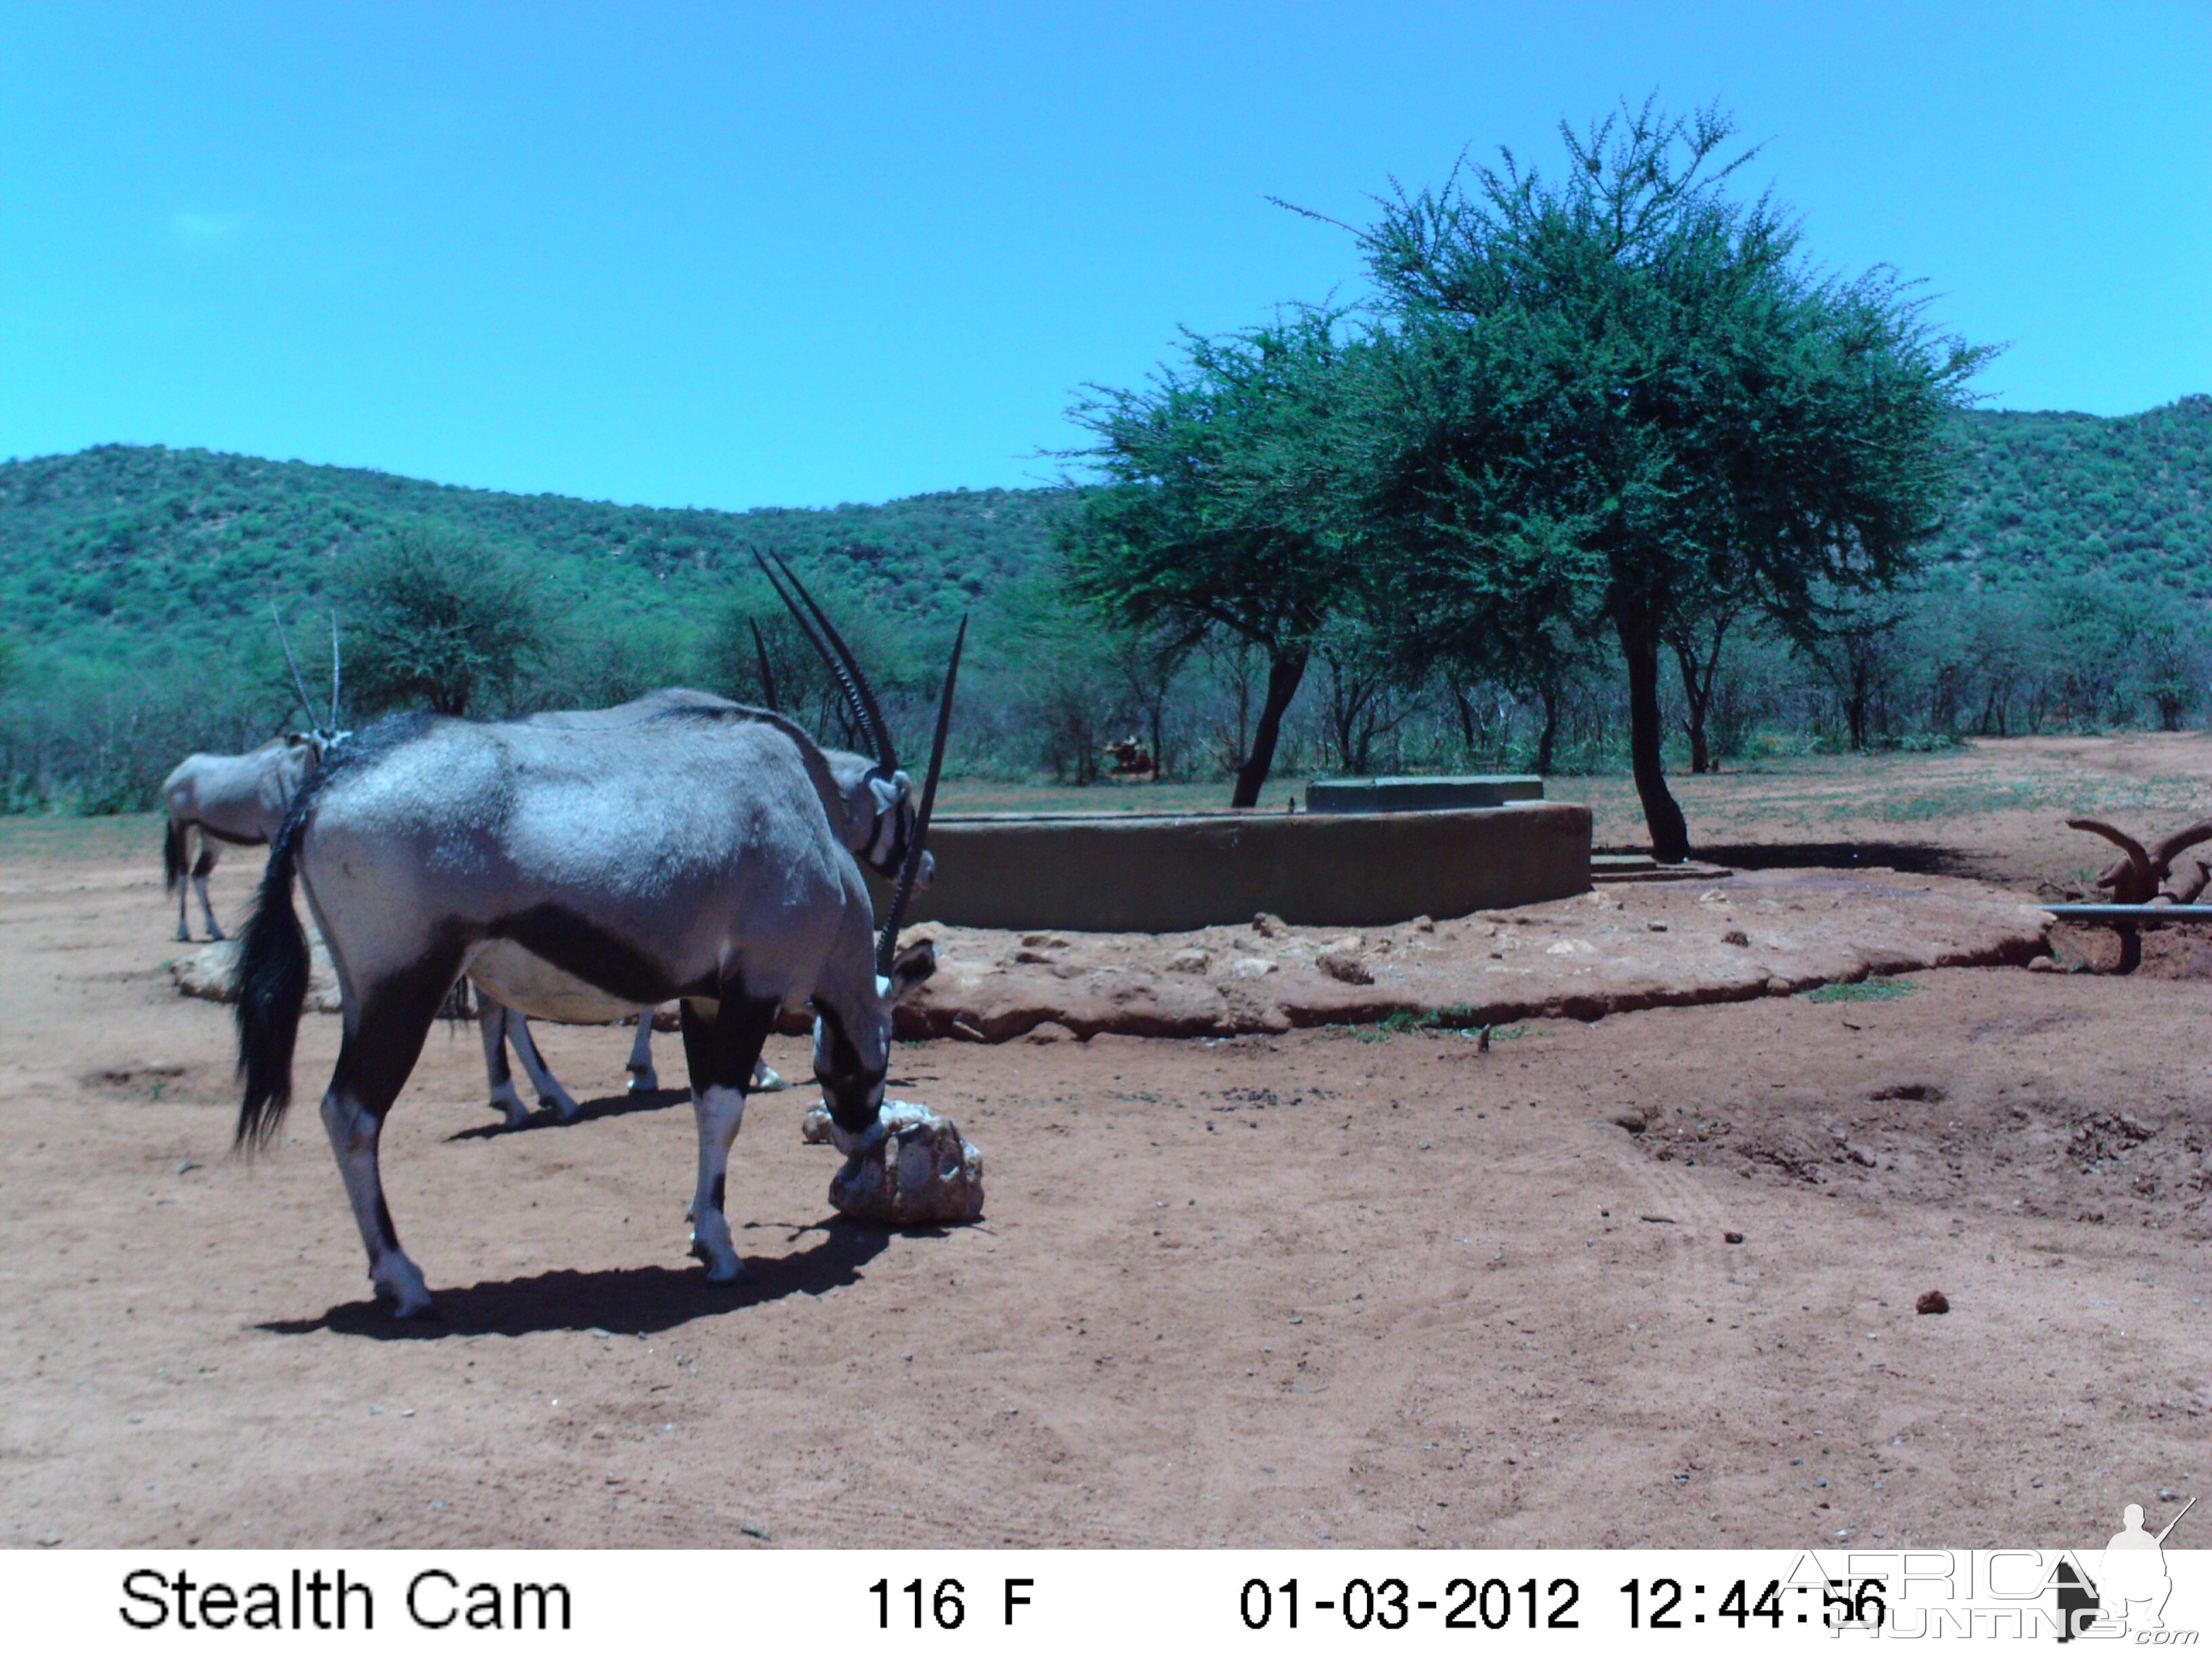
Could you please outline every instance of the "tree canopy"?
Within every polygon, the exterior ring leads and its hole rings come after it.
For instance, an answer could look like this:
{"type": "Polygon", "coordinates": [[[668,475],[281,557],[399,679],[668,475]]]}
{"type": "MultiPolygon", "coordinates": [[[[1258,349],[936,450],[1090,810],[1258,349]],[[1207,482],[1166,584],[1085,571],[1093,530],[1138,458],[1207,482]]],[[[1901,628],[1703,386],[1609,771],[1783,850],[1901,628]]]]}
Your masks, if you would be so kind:
{"type": "Polygon", "coordinates": [[[1387,546],[1413,608],[1445,632],[1479,633],[1495,612],[1502,638],[1528,640],[1531,605],[1584,634],[1613,633],[1627,669],[1632,763],[1657,854],[1670,860],[1688,855],[1687,828],[1661,770],[1660,653],[1689,619],[1730,593],[1756,601],[1796,638],[1817,639],[1833,612],[1830,598],[1886,588],[1907,573],[1948,499],[1947,426],[1988,349],[1933,334],[1908,286],[1884,269],[1848,281],[1816,274],[1797,256],[1798,232],[1765,200],[1740,205],[1722,187],[1751,155],[1714,164],[1733,125],[1716,111],[1668,119],[1645,105],[1578,132],[1562,124],[1570,167],[1556,185],[1513,160],[1415,196],[1399,191],[1358,240],[1389,314],[1368,410],[1381,433],[1370,498],[1377,546],[1387,546]]]}
{"type": "Polygon", "coordinates": [[[520,563],[474,540],[423,530],[402,530],[352,556],[341,574],[347,683],[362,711],[422,704],[439,713],[456,716],[514,683],[535,662],[544,647],[544,632],[527,572],[520,563]]]}
{"type": "Polygon", "coordinates": [[[1232,805],[1252,806],[1272,765],[1282,715],[1297,692],[1323,627],[1360,605],[1366,575],[1351,497],[1359,484],[1348,450],[1364,409],[1359,345],[1340,338],[1337,313],[1301,309],[1272,325],[1221,340],[1186,334],[1186,364],[1160,370],[1151,386],[1133,392],[1101,389],[1072,413],[1099,441],[1079,454],[1105,477],[1059,522],[1058,544],[1074,592],[1121,624],[1162,630],[1169,649],[1185,649],[1212,633],[1248,641],[1267,655],[1267,685],[1249,753],[1241,757],[1232,805]]]}

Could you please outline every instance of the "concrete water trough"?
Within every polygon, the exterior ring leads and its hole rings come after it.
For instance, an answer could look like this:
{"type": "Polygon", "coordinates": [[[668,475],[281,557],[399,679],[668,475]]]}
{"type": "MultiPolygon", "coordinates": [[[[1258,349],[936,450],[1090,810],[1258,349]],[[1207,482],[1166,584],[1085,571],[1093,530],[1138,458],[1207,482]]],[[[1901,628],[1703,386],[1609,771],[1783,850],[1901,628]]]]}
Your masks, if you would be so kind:
{"type": "MultiPolygon", "coordinates": [[[[1586,806],[1522,799],[1496,806],[1438,811],[939,815],[930,828],[937,872],[931,890],[915,895],[910,919],[981,928],[1169,933],[1249,920],[1265,911],[1297,926],[1381,926],[1426,915],[1440,918],[1572,896],[1590,888],[1591,813],[1586,806]]],[[[877,888],[878,915],[887,896],[877,888]]]]}

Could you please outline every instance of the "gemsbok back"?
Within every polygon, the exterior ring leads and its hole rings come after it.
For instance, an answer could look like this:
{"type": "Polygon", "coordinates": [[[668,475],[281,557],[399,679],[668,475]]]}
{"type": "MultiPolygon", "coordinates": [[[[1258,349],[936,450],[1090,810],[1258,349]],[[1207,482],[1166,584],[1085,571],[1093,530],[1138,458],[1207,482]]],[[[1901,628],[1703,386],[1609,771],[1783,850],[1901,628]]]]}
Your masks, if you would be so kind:
{"type": "Polygon", "coordinates": [[[427,1313],[432,1303],[420,1271],[402,1250],[381,1187],[377,1152],[381,1128],[449,989],[492,946],[509,943],[623,1007],[678,1000],[698,1135],[691,1249],[718,1284],[743,1276],[724,1211],[727,1161],[763,1042],[781,1011],[813,1008],[815,1073],[845,1149],[860,1152],[878,1139],[893,1006],[935,969],[928,944],[896,950],[896,931],[918,870],[947,729],[961,643],[957,638],[939,707],[934,750],[890,914],[875,939],[869,896],[849,845],[846,799],[823,751],[800,727],[762,711],[679,706],[617,729],[568,729],[402,714],[356,733],[310,779],[275,841],[259,897],[243,933],[237,1009],[245,1087],[236,1140],[251,1148],[272,1138],[289,1102],[292,1053],[307,985],[307,945],[292,901],[296,879],[327,942],[343,997],[342,1047],[321,1112],[368,1254],[372,1287],[404,1317],[427,1313]]]}

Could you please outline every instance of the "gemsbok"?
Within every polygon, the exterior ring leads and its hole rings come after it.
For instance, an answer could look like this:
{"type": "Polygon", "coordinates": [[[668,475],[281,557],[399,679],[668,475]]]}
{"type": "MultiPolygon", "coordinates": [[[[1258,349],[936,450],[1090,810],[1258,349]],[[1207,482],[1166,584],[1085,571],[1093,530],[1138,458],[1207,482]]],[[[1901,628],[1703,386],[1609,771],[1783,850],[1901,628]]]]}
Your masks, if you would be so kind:
{"type": "MultiPolygon", "coordinates": [[[[894,899],[877,939],[866,888],[850,847],[849,801],[823,751],[800,727],[764,711],[677,706],[617,729],[568,729],[406,714],[356,732],[310,778],[275,840],[257,904],[242,933],[237,1011],[244,1089],[235,1139],[247,1148],[267,1144],[289,1105],[293,1050],[307,987],[307,945],[292,897],[298,884],[329,947],[343,996],[341,1050],[320,1110],[366,1249],[372,1288],[404,1318],[431,1309],[422,1273],[402,1250],[381,1185],[377,1149],[383,1125],[451,987],[495,945],[512,945],[623,1008],[678,1000],[698,1138],[690,1248],[718,1284],[743,1276],[724,1210],[728,1158],[764,1039],[781,1012],[813,1009],[815,1071],[843,1150],[860,1153],[878,1140],[893,1006],[935,969],[929,944],[897,950],[897,930],[918,872],[950,720],[964,623],[946,672],[929,773],[910,823],[894,899]]],[[[504,980],[489,988],[528,1014],[554,1010],[504,980]]]]}
{"type": "MultiPolygon", "coordinates": [[[[339,662],[336,623],[333,617],[331,706],[328,725],[275,738],[242,755],[192,754],[171,771],[161,787],[167,820],[163,847],[165,889],[178,896],[177,940],[188,943],[186,876],[198,894],[208,936],[218,941],[225,937],[215,918],[206,883],[225,845],[260,846],[272,841],[307,777],[331,747],[347,735],[337,728],[339,662]],[[199,857],[188,862],[188,836],[198,831],[199,857]]],[[[314,714],[286,638],[283,643],[304,709],[311,723],[314,714]]]]}
{"type": "MultiPolygon", "coordinates": [[[[478,954],[468,974],[478,994],[478,1014],[490,1102],[509,1127],[520,1127],[529,1116],[506,1061],[510,1043],[542,1104],[562,1121],[573,1121],[581,1109],[539,1054],[525,1017],[499,988],[506,985],[522,1000],[564,1011],[556,1017],[569,1023],[610,1024],[635,1017],[635,1031],[626,1065],[631,1094],[657,1090],[659,1079],[651,1057],[652,1011],[617,1005],[514,945],[494,944],[478,954]]],[[[876,750],[872,757],[834,748],[822,750],[846,805],[844,837],[850,850],[887,880],[897,880],[914,831],[915,805],[908,776],[901,769],[888,726],[848,645],[794,578],[788,592],[775,569],[757,553],[762,569],[844,692],[854,729],[876,750]]],[[[526,723],[558,729],[612,732],[629,730],[667,711],[684,708],[744,714],[753,711],[719,695],[684,688],[663,688],[608,709],[541,712],[526,723]]],[[[771,714],[777,713],[774,679],[756,626],[763,689],[771,714]]],[[[751,1081],[752,1093],[788,1086],[763,1062],[751,1081]]],[[[923,854],[916,885],[929,886],[933,860],[923,854]]]]}

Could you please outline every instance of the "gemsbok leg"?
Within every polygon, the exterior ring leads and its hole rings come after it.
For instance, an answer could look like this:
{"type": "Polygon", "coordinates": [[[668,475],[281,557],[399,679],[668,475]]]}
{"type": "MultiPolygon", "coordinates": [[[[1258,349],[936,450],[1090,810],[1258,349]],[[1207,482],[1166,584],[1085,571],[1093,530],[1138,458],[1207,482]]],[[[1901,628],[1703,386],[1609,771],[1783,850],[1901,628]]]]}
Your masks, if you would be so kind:
{"type": "Polygon", "coordinates": [[[634,1094],[656,1091],[659,1085],[651,1054],[651,1042],[654,1009],[646,1007],[639,1012],[636,1020],[636,1031],[627,1066],[629,1073],[628,1091],[634,1094]]]}
{"type": "Polygon", "coordinates": [[[698,1142],[698,1170],[690,1214],[692,1224],[691,1255],[706,1263],[710,1282],[726,1283],[743,1279],[747,1274],[735,1250],[724,1211],[730,1150],[742,1123],[747,1092],[766,1037],[774,1027],[779,1007],[776,999],[745,999],[741,984],[729,983],[719,1002],[687,999],[682,1005],[681,1024],[691,1085],[698,1142]]]}
{"type": "Polygon", "coordinates": [[[344,1027],[337,1063],[320,1110],[369,1261],[369,1274],[375,1294],[392,1302],[398,1316],[410,1318],[429,1311],[432,1303],[422,1275],[400,1246],[380,1179],[379,1144],[383,1122],[420,1054],[423,1042],[460,968],[460,952],[453,949],[429,958],[357,995],[345,987],[344,1027]]]}
{"type": "MultiPolygon", "coordinates": [[[[210,939],[220,941],[226,938],[216,921],[212,908],[208,889],[208,877],[216,864],[219,853],[219,845],[202,830],[201,835],[201,852],[191,872],[191,881],[198,896],[210,939]]],[[[183,939],[183,896],[180,891],[179,937],[183,939]]]]}
{"type": "Polygon", "coordinates": [[[490,1103],[503,1112],[506,1127],[517,1127],[527,1121],[530,1115],[514,1086],[507,1060],[506,1046],[511,1042],[542,1105],[550,1108],[561,1121],[573,1121],[580,1115],[580,1107],[550,1073],[536,1046],[526,1018],[478,989],[479,1024],[487,1069],[490,1103]]]}

